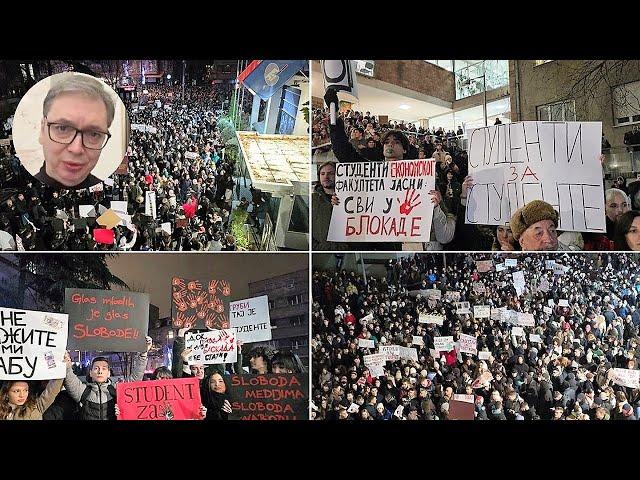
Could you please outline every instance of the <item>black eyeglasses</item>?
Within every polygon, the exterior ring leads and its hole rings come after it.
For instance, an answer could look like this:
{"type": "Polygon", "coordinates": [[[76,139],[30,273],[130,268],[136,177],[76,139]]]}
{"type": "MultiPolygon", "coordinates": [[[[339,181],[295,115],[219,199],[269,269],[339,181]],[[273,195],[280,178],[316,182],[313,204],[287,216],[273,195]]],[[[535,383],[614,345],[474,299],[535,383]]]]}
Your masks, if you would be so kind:
{"type": "Polygon", "coordinates": [[[97,130],[81,130],[67,124],[52,122],[47,122],[49,138],[54,142],[62,144],[70,144],[74,141],[78,134],[81,134],[82,143],[85,148],[93,150],[102,150],[106,145],[111,136],[110,132],[104,132],[97,130]]]}

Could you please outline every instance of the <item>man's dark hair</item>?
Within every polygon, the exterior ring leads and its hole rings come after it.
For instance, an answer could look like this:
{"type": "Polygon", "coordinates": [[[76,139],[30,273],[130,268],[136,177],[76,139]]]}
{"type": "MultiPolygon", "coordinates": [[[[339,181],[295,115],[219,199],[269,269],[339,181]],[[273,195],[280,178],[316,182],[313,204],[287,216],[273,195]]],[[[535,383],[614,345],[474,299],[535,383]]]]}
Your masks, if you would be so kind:
{"type": "Polygon", "coordinates": [[[393,137],[402,144],[404,150],[408,153],[410,144],[408,139],[406,135],[399,130],[389,130],[384,133],[380,140],[382,145],[385,144],[389,137],[393,137]]]}
{"type": "Polygon", "coordinates": [[[96,361],[103,361],[107,363],[109,366],[109,361],[107,357],[101,356],[99,356],[92,359],[91,366],[92,368],[96,361]]]}

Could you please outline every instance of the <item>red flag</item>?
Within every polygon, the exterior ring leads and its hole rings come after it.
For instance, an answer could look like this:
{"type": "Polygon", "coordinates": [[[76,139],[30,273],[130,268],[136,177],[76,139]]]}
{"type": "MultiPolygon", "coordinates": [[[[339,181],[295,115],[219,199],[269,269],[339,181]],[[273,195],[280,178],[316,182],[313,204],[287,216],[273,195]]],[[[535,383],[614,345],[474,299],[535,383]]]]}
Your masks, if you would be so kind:
{"type": "Polygon", "coordinates": [[[98,243],[106,244],[110,245],[114,244],[115,236],[113,230],[107,229],[100,229],[96,228],[98,229],[94,229],[93,234],[94,240],[98,243]]]}
{"type": "Polygon", "coordinates": [[[195,213],[197,209],[197,201],[193,199],[192,199],[183,205],[183,210],[186,218],[191,218],[195,216],[195,213]]]}

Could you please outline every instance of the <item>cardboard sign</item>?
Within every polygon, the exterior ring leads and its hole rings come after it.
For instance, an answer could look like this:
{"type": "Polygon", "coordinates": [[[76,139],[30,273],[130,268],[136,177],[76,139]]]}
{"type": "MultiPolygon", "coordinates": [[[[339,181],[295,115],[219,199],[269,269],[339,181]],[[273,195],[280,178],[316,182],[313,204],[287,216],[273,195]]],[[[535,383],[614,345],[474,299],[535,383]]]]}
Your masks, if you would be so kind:
{"type": "Polygon", "coordinates": [[[537,343],[542,343],[542,340],[540,336],[536,334],[529,334],[529,338],[530,342],[537,343]]]}
{"type": "Polygon", "coordinates": [[[195,328],[202,329],[207,328],[221,330],[229,328],[228,312],[231,293],[231,287],[226,280],[211,280],[203,282],[179,277],[172,277],[172,301],[171,305],[172,325],[176,328],[182,328],[189,325],[195,328]]]}
{"type": "Polygon", "coordinates": [[[465,334],[460,334],[459,343],[459,351],[462,353],[466,353],[474,355],[477,354],[477,337],[465,334]]]}
{"type": "Polygon", "coordinates": [[[373,340],[359,338],[358,341],[358,347],[361,348],[371,348],[371,349],[375,348],[375,344],[373,340]]]}
{"type": "MultiPolygon", "coordinates": [[[[329,88],[336,90],[339,100],[346,101],[350,103],[357,103],[358,99],[358,88],[356,78],[356,66],[354,60],[321,60],[321,64],[323,83],[325,92],[329,88]]],[[[336,110],[339,108],[336,104],[336,110]]]]}
{"type": "Polygon", "coordinates": [[[192,349],[192,354],[187,357],[187,362],[189,365],[198,364],[202,364],[206,365],[213,364],[236,363],[237,359],[237,344],[236,333],[234,329],[229,329],[225,330],[215,330],[204,332],[187,332],[185,335],[185,348],[192,349]]]}
{"type": "Polygon", "coordinates": [[[474,306],[474,318],[489,318],[490,316],[490,306],[482,305],[476,305],[478,306],[474,306]]]}
{"type": "Polygon", "coordinates": [[[199,420],[201,403],[199,379],[192,376],[192,378],[169,379],[150,381],[130,382],[121,382],[116,384],[117,402],[120,412],[120,420],[199,420]]]}
{"type": "Polygon", "coordinates": [[[147,351],[146,342],[149,320],[149,295],[144,293],[91,289],[74,289],[66,288],[65,293],[65,310],[69,317],[69,349],[95,351],[132,352],[143,352],[147,351]]]}
{"type": "Polygon", "coordinates": [[[475,407],[474,403],[470,403],[466,401],[453,400],[449,400],[449,407],[448,420],[474,420],[475,416],[475,407]]]}
{"type": "Polygon", "coordinates": [[[434,349],[439,352],[448,352],[452,350],[454,346],[453,336],[442,336],[438,337],[434,337],[434,349]]]}
{"type": "Polygon", "coordinates": [[[640,388],[640,370],[633,370],[621,368],[613,368],[612,379],[613,383],[634,389],[640,388]]]}
{"type": "Polygon", "coordinates": [[[528,313],[518,312],[517,315],[517,325],[527,327],[534,327],[535,325],[535,320],[532,313],[528,313]]]}
{"type": "Polygon", "coordinates": [[[427,314],[420,312],[419,315],[418,321],[419,323],[434,324],[441,326],[443,325],[444,320],[444,316],[440,315],[431,314],[427,314]]]}
{"type": "Polygon", "coordinates": [[[470,395],[464,394],[454,394],[454,400],[463,402],[472,403],[472,405],[475,401],[475,396],[471,394],[470,395]]]}
{"type": "Polygon", "coordinates": [[[392,362],[396,361],[400,359],[400,346],[396,345],[386,345],[384,346],[379,346],[378,352],[385,355],[386,361],[390,361],[392,362]]]}
{"type": "Polygon", "coordinates": [[[113,210],[108,210],[96,219],[97,223],[104,226],[108,229],[112,229],[119,224],[122,220],[113,210]]]}
{"type": "Polygon", "coordinates": [[[487,351],[480,351],[479,353],[478,351],[478,356],[479,360],[489,360],[491,357],[491,352],[487,351]]]}
{"type": "Polygon", "coordinates": [[[229,393],[232,411],[228,419],[247,420],[308,420],[309,399],[308,397],[309,387],[308,383],[309,377],[307,373],[301,374],[235,375],[231,375],[231,389],[229,393]]]}
{"type": "Polygon", "coordinates": [[[491,260],[483,260],[481,261],[477,261],[475,262],[476,268],[477,268],[479,273],[485,273],[491,271],[493,266],[493,261],[491,260]]]}
{"type": "Polygon", "coordinates": [[[600,161],[602,122],[531,122],[527,121],[485,127],[468,131],[469,147],[469,174],[473,176],[475,182],[468,193],[465,222],[473,224],[498,225],[506,223],[517,209],[534,200],[542,200],[552,205],[560,214],[558,229],[566,231],[593,232],[606,232],[602,165],[600,161]]]}
{"type": "Polygon", "coordinates": [[[517,267],[517,259],[515,258],[506,258],[504,263],[506,267],[517,267]]]}
{"type": "Polygon", "coordinates": [[[64,356],[67,344],[68,326],[68,315],[64,314],[7,308],[0,308],[0,380],[44,380],[66,378],[66,366],[64,362],[64,356]]]}
{"type": "Polygon", "coordinates": [[[156,217],[156,192],[152,191],[145,191],[145,214],[151,216],[155,221],[156,217]]]}
{"type": "Polygon", "coordinates": [[[431,159],[383,162],[337,163],[336,168],[335,193],[341,203],[332,209],[331,221],[327,239],[331,241],[346,242],[426,242],[430,240],[433,209],[429,192],[435,188],[435,163],[431,159]]]}
{"type": "Polygon", "coordinates": [[[413,335],[412,343],[413,345],[424,346],[424,340],[422,336],[419,336],[413,335]]]}
{"type": "Polygon", "coordinates": [[[468,302],[456,302],[455,304],[456,310],[456,314],[460,315],[465,314],[470,314],[471,312],[470,307],[470,303],[468,302]]]}
{"type": "Polygon", "coordinates": [[[229,304],[230,314],[230,322],[231,326],[236,332],[238,341],[246,343],[252,343],[271,340],[272,336],[269,312],[269,304],[267,294],[261,296],[232,302],[229,304]]]}

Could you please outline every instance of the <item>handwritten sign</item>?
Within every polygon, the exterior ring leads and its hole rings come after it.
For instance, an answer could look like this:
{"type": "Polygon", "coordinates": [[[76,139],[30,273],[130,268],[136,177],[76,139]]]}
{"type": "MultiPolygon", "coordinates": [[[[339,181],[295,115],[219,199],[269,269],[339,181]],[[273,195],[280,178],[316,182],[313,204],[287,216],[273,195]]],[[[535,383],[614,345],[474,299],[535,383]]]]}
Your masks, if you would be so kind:
{"type": "Polygon", "coordinates": [[[234,329],[228,329],[226,330],[215,330],[204,332],[187,332],[185,335],[185,347],[193,350],[192,353],[187,359],[188,365],[197,364],[216,364],[233,363],[237,361],[237,346],[236,333],[234,329]]]}
{"type": "Polygon", "coordinates": [[[0,380],[43,380],[64,378],[66,374],[66,366],[63,360],[66,349],[68,330],[68,315],[56,313],[6,308],[0,308],[0,380]]]}
{"type": "Polygon", "coordinates": [[[540,336],[536,334],[529,334],[529,340],[534,343],[542,343],[542,340],[540,336]]]}
{"type": "Polygon", "coordinates": [[[518,312],[517,315],[517,325],[521,326],[530,327],[534,327],[535,325],[535,320],[532,313],[528,313],[518,312]]]}
{"type": "Polygon", "coordinates": [[[400,359],[400,353],[398,345],[386,345],[384,346],[379,346],[378,352],[384,354],[387,361],[396,361],[400,359]]]}
{"type": "Polygon", "coordinates": [[[199,379],[195,377],[191,378],[171,379],[149,381],[116,383],[117,399],[121,420],[195,420],[200,419],[200,407],[201,403],[199,379]]]}
{"type": "Polygon", "coordinates": [[[365,366],[369,368],[371,376],[378,377],[384,375],[384,366],[386,362],[386,354],[378,353],[379,354],[364,355],[363,358],[365,366]]]}
{"type": "Polygon", "coordinates": [[[454,400],[464,402],[470,403],[474,403],[475,401],[475,396],[471,394],[454,394],[454,400]]]}
{"type": "Polygon", "coordinates": [[[512,336],[526,336],[522,327],[513,327],[511,332],[512,336]]]}
{"type": "Polygon", "coordinates": [[[508,222],[515,211],[533,200],[542,200],[552,205],[560,213],[559,230],[590,232],[606,232],[602,166],[600,162],[602,122],[515,122],[507,124],[484,127],[468,132],[469,144],[469,174],[473,176],[475,182],[468,193],[465,223],[499,225],[508,222]]]}
{"type": "Polygon", "coordinates": [[[438,300],[442,298],[442,292],[438,289],[426,289],[425,291],[425,295],[427,298],[434,299],[438,299],[438,300]]]}
{"type": "Polygon", "coordinates": [[[477,337],[465,334],[460,334],[459,343],[459,351],[462,353],[466,353],[474,355],[477,354],[477,337]]]}
{"type": "Polygon", "coordinates": [[[331,241],[344,242],[426,242],[430,241],[433,209],[429,192],[435,188],[435,172],[434,161],[430,159],[382,162],[337,163],[336,168],[335,193],[341,203],[332,209],[332,215],[327,239],[331,241]]]}
{"type": "Polygon", "coordinates": [[[543,306],[543,309],[544,313],[549,314],[553,313],[551,308],[547,306],[543,306]]]}
{"type": "Polygon", "coordinates": [[[415,348],[399,346],[398,349],[398,354],[401,359],[403,359],[412,360],[417,362],[418,360],[417,350],[415,348]]]}
{"type": "Polygon", "coordinates": [[[564,307],[569,307],[569,303],[567,299],[560,299],[559,302],[559,306],[564,307]]]}
{"type": "Polygon", "coordinates": [[[419,336],[413,335],[412,342],[413,345],[424,346],[424,340],[422,336],[419,336]]]}
{"type": "Polygon", "coordinates": [[[507,258],[504,263],[506,267],[517,267],[517,259],[513,258],[507,258]]]}
{"type": "Polygon", "coordinates": [[[478,358],[481,360],[489,360],[491,357],[491,352],[487,351],[482,351],[478,352],[478,358]]]}
{"type": "Polygon", "coordinates": [[[490,306],[482,305],[476,305],[478,306],[474,306],[474,317],[477,318],[489,318],[490,316],[490,306]]]}
{"type": "Polygon", "coordinates": [[[514,272],[512,276],[513,280],[513,285],[515,289],[518,296],[522,295],[524,291],[525,287],[525,285],[524,272],[520,271],[516,271],[518,272],[514,272]]]}
{"type": "Polygon", "coordinates": [[[479,273],[485,273],[491,271],[493,264],[492,260],[484,260],[480,261],[478,259],[475,263],[479,273]]]}
{"type": "Polygon", "coordinates": [[[470,314],[471,312],[470,307],[470,303],[468,302],[456,302],[455,304],[456,310],[456,314],[460,315],[465,314],[470,314]]]}
{"type": "Polygon", "coordinates": [[[375,345],[374,340],[365,339],[359,338],[358,341],[358,347],[361,348],[371,348],[371,349],[375,348],[375,345]]]}
{"type": "Polygon", "coordinates": [[[269,310],[268,295],[261,296],[232,302],[229,304],[230,314],[230,322],[231,326],[236,332],[237,340],[246,343],[252,343],[271,340],[272,336],[269,310]]]}
{"type": "Polygon", "coordinates": [[[172,277],[172,301],[171,305],[172,323],[175,328],[181,328],[189,326],[202,329],[206,328],[222,330],[229,328],[228,314],[231,291],[231,285],[225,280],[211,280],[204,282],[177,277],[172,277]]]}
{"type": "Polygon", "coordinates": [[[473,289],[474,293],[479,294],[483,294],[486,292],[486,288],[483,282],[474,282],[473,285],[473,289]]]}
{"type": "Polygon", "coordinates": [[[448,352],[452,350],[454,346],[453,336],[441,336],[439,337],[434,337],[434,349],[439,352],[443,351],[448,352]]]}
{"type": "Polygon", "coordinates": [[[444,316],[441,315],[429,314],[424,313],[420,312],[419,315],[418,321],[419,323],[434,324],[441,326],[443,325],[444,320],[444,316]]]}
{"type": "Polygon", "coordinates": [[[69,349],[97,351],[134,352],[146,352],[146,338],[149,321],[149,295],[142,293],[92,289],[74,289],[66,288],[65,293],[65,310],[69,317],[69,349]]]}
{"type": "Polygon", "coordinates": [[[619,368],[614,368],[612,375],[612,380],[615,384],[631,388],[636,389],[640,388],[640,370],[634,370],[619,368]]]}
{"type": "Polygon", "coordinates": [[[309,404],[308,391],[308,374],[267,374],[265,375],[231,375],[230,401],[233,412],[229,415],[229,419],[246,420],[307,420],[309,404]]]}
{"type": "Polygon", "coordinates": [[[499,263],[501,264],[496,264],[496,272],[501,272],[505,270],[506,270],[507,266],[506,267],[505,263],[499,263]]]}
{"type": "Polygon", "coordinates": [[[444,297],[446,301],[452,301],[456,302],[460,300],[460,292],[458,291],[446,291],[444,297]]]}
{"type": "Polygon", "coordinates": [[[555,266],[555,261],[553,260],[545,260],[545,268],[548,270],[554,270],[555,266]]]}
{"type": "Polygon", "coordinates": [[[154,219],[156,219],[156,195],[155,191],[145,191],[145,214],[150,216],[154,219]]]}

